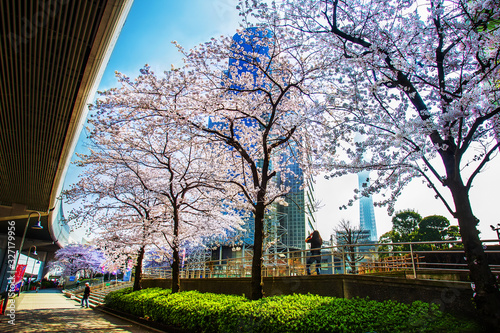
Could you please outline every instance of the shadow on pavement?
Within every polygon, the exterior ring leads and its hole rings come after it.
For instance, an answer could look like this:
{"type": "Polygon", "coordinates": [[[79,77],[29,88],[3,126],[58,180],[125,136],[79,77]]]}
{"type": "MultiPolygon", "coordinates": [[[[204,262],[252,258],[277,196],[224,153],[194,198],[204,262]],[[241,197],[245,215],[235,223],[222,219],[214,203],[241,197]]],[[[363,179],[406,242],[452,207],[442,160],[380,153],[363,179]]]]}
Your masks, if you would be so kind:
{"type": "Polygon", "coordinates": [[[89,309],[82,309],[78,303],[75,303],[75,308],[57,309],[46,309],[20,310],[15,313],[15,326],[9,323],[10,318],[7,316],[0,316],[0,332],[7,333],[34,332],[107,332],[135,332],[139,333],[152,331],[142,327],[100,312],[89,309]]]}

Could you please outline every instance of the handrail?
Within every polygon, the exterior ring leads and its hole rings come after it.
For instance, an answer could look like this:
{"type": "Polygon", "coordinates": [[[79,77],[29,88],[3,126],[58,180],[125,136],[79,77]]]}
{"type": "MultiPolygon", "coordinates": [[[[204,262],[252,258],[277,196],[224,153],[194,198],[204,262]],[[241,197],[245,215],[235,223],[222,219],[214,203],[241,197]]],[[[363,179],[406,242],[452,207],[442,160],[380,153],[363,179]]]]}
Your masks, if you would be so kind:
{"type": "MultiPolygon", "coordinates": [[[[373,243],[326,246],[321,249],[321,274],[337,274],[341,273],[362,274],[383,274],[406,271],[415,279],[425,273],[427,277],[430,272],[439,273],[459,273],[468,271],[464,250],[457,247],[462,241],[434,241],[430,242],[373,243]],[[432,256],[439,257],[444,260],[446,255],[454,258],[456,262],[430,262],[432,256]]],[[[187,260],[180,272],[181,278],[251,277],[252,256],[247,254],[254,251],[245,249],[246,257],[226,258],[201,261],[187,260]]],[[[308,250],[295,250],[263,254],[262,277],[275,276],[297,276],[306,274],[306,262],[311,256],[308,250]]],[[[163,267],[143,268],[143,276],[147,278],[171,278],[170,266],[163,267]]],[[[500,259],[489,266],[495,275],[500,273],[500,259]]],[[[489,255],[499,254],[500,250],[494,249],[486,249],[485,252],[489,255]]],[[[498,240],[482,240],[483,244],[491,243],[498,244],[498,240]]],[[[405,273],[406,278],[410,277],[405,273]]]]}
{"type": "MultiPolygon", "coordinates": [[[[129,282],[125,282],[121,281],[111,280],[104,282],[101,280],[96,280],[91,282],[90,281],[89,285],[94,291],[108,289],[129,284],[131,283],[129,282]],[[105,283],[109,283],[109,286],[105,286],[105,283]]],[[[76,286],[72,288],[66,288],[62,291],[65,291],[75,293],[79,293],[83,292],[85,288],[85,284],[82,284],[77,287],[76,286]]]]}

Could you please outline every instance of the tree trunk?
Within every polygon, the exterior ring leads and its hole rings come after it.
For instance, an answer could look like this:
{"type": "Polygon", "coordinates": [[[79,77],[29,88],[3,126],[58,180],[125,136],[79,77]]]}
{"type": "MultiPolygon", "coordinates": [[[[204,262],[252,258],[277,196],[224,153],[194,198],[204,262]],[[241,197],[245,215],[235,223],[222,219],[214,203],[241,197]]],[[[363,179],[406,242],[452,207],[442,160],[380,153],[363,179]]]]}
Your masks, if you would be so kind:
{"type": "Polygon", "coordinates": [[[135,278],[133,287],[133,291],[137,291],[142,289],[142,284],[141,286],[142,280],[142,267],[145,250],[145,246],[142,246],[140,249],[137,260],[137,263],[135,269],[135,278]]]}
{"type": "Polygon", "coordinates": [[[251,299],[256,300],[261,299],[264,295],[263,291],[262,274],[263,252],[263,243],[264,223],[264,219],[265,207],[263,203],[263,197],[261,201],[259,195],[258,201],[255,212],[254,218],[255,222],[254,233],[254,254],[252,260],[251,292],[251,299]]]}
{"type": "MultiPolygon", "coordinates": [[[[500,327],[500,293],[497,280],[491,271],[477,228],[478,220],[473,213],[468,193],[469,189],[462,181],[460,169],[460,161],[462,156],[451,142],[447,151],[439,151],[446,170],[446,178],[443,184],[448,187],[452,195],[455,207],[454,217],[457,218],[464,248],[470,279],[473,283],[474,294],[473,298],[480,316],[482,317],[482,322],[491,327],[496,328],[500,327]]],[[[439,142],[436,135],[430,135],[433,142],[439,142]]]]}
{"type": "Polygon", "coordinates": [[[492,273],[481,242],[477,228],[478,219],[473,214],[468,194],[466,187],[460,184],[450,184],[449,186],[452,194],[456,209],[456,217],[458,221],[464,247],[468,267],[470,271],[470,280],[475,284],[474,299],[478,310],[488,324],[493,327],[500,327],[500,293],[496,277],[492,273]]]}
{"type": "Polygon", "coordinates": [[[173,247],[173,260],[171,268],[172,268],[172,284],[171,288],[173,293],[180,292],[180,275],[179,277],[180,269],[179,246],[179,224],[178,211],[174,208],[174,229],[173,236],[174,234],[173,247]]]}
{"type": "Polygon", "coordinates": [[[174,246],[173,253],[173,262],[171,267],[172,269],[172,283],[171,290],[172,288],[172,293],[175,293],[180,291],[180,276],[179,278],[180,266],[179,261],[180,261],[178,248],[174,246]]]}
{"type": "Polygon", "coordinates": [[[355,247],[348,247],[348,251],[351,252],[348,254],[349,262],[349,263],[351,267],[351,272],[352,274],[356,274],[357,273],[356,264],[356,251],[355,247]]]}

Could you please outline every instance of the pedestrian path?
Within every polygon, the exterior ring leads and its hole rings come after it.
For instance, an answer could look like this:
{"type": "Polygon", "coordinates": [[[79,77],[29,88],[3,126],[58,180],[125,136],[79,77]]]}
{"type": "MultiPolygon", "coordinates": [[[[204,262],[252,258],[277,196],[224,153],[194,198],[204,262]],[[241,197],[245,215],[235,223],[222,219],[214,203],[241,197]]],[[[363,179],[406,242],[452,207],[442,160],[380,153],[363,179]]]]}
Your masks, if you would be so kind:
{"type": "Polygon", "coordinates": [[[7,315],[0,315],[0,332],[5,333],[28,333],[41,332],[45,333],[66,332],[131,332],[135,333],[152,332],[158,332],[95,310],[85,308],[81,308],[79,303],[73,299],[65,297],[60,290],[52,289],[42,290],[37,293],[32,291],[21,294],[16,300],[15,320],[13,326],[11,317],[7,315]]]}
{"type": "Polygon", "coordinates": [[[16,311],[39,309],[55,309],[74,308],[75,302],[70,299],[65,297],[60,290],[56,289],[43,289],[38,292],[39,293],[31,291],[22,293],[20,297],[16,301],[16,311]]]}

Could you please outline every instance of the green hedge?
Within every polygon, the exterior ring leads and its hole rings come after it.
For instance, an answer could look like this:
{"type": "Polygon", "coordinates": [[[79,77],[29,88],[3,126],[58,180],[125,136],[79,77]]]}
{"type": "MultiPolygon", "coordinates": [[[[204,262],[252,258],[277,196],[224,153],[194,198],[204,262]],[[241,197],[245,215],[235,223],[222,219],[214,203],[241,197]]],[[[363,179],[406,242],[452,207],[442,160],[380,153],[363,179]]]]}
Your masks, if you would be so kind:
{"type": "Polygon", "coordinates": [[[152,288],[134,292],[132,286],[109,293],[105,298],[105,302],[108,307],[129,313],[135,316],[148,318],[153,314],[160,310],[154,302],[154,300],[162,296],[170,294],[172,290],[159,288],[152,288]]]}
{"type": "Polygon", "coordinates": [[[257,301],[250,301],[242,296],[237,296],[190,291],[171,294],[170,290],[155,288],[132,292],[131,287],[108,294],[106,298],[106,306],[141,317],[188,330],[192,332],[312,332],[391,332],[478,332],[478,327],[473,323],[440,312],[437,305],[418,301],[411,304],[405,304],[392,301],[381,302],[364,299],[345,299],[312,295],[288,295],[267,297],[257,301]]]}

